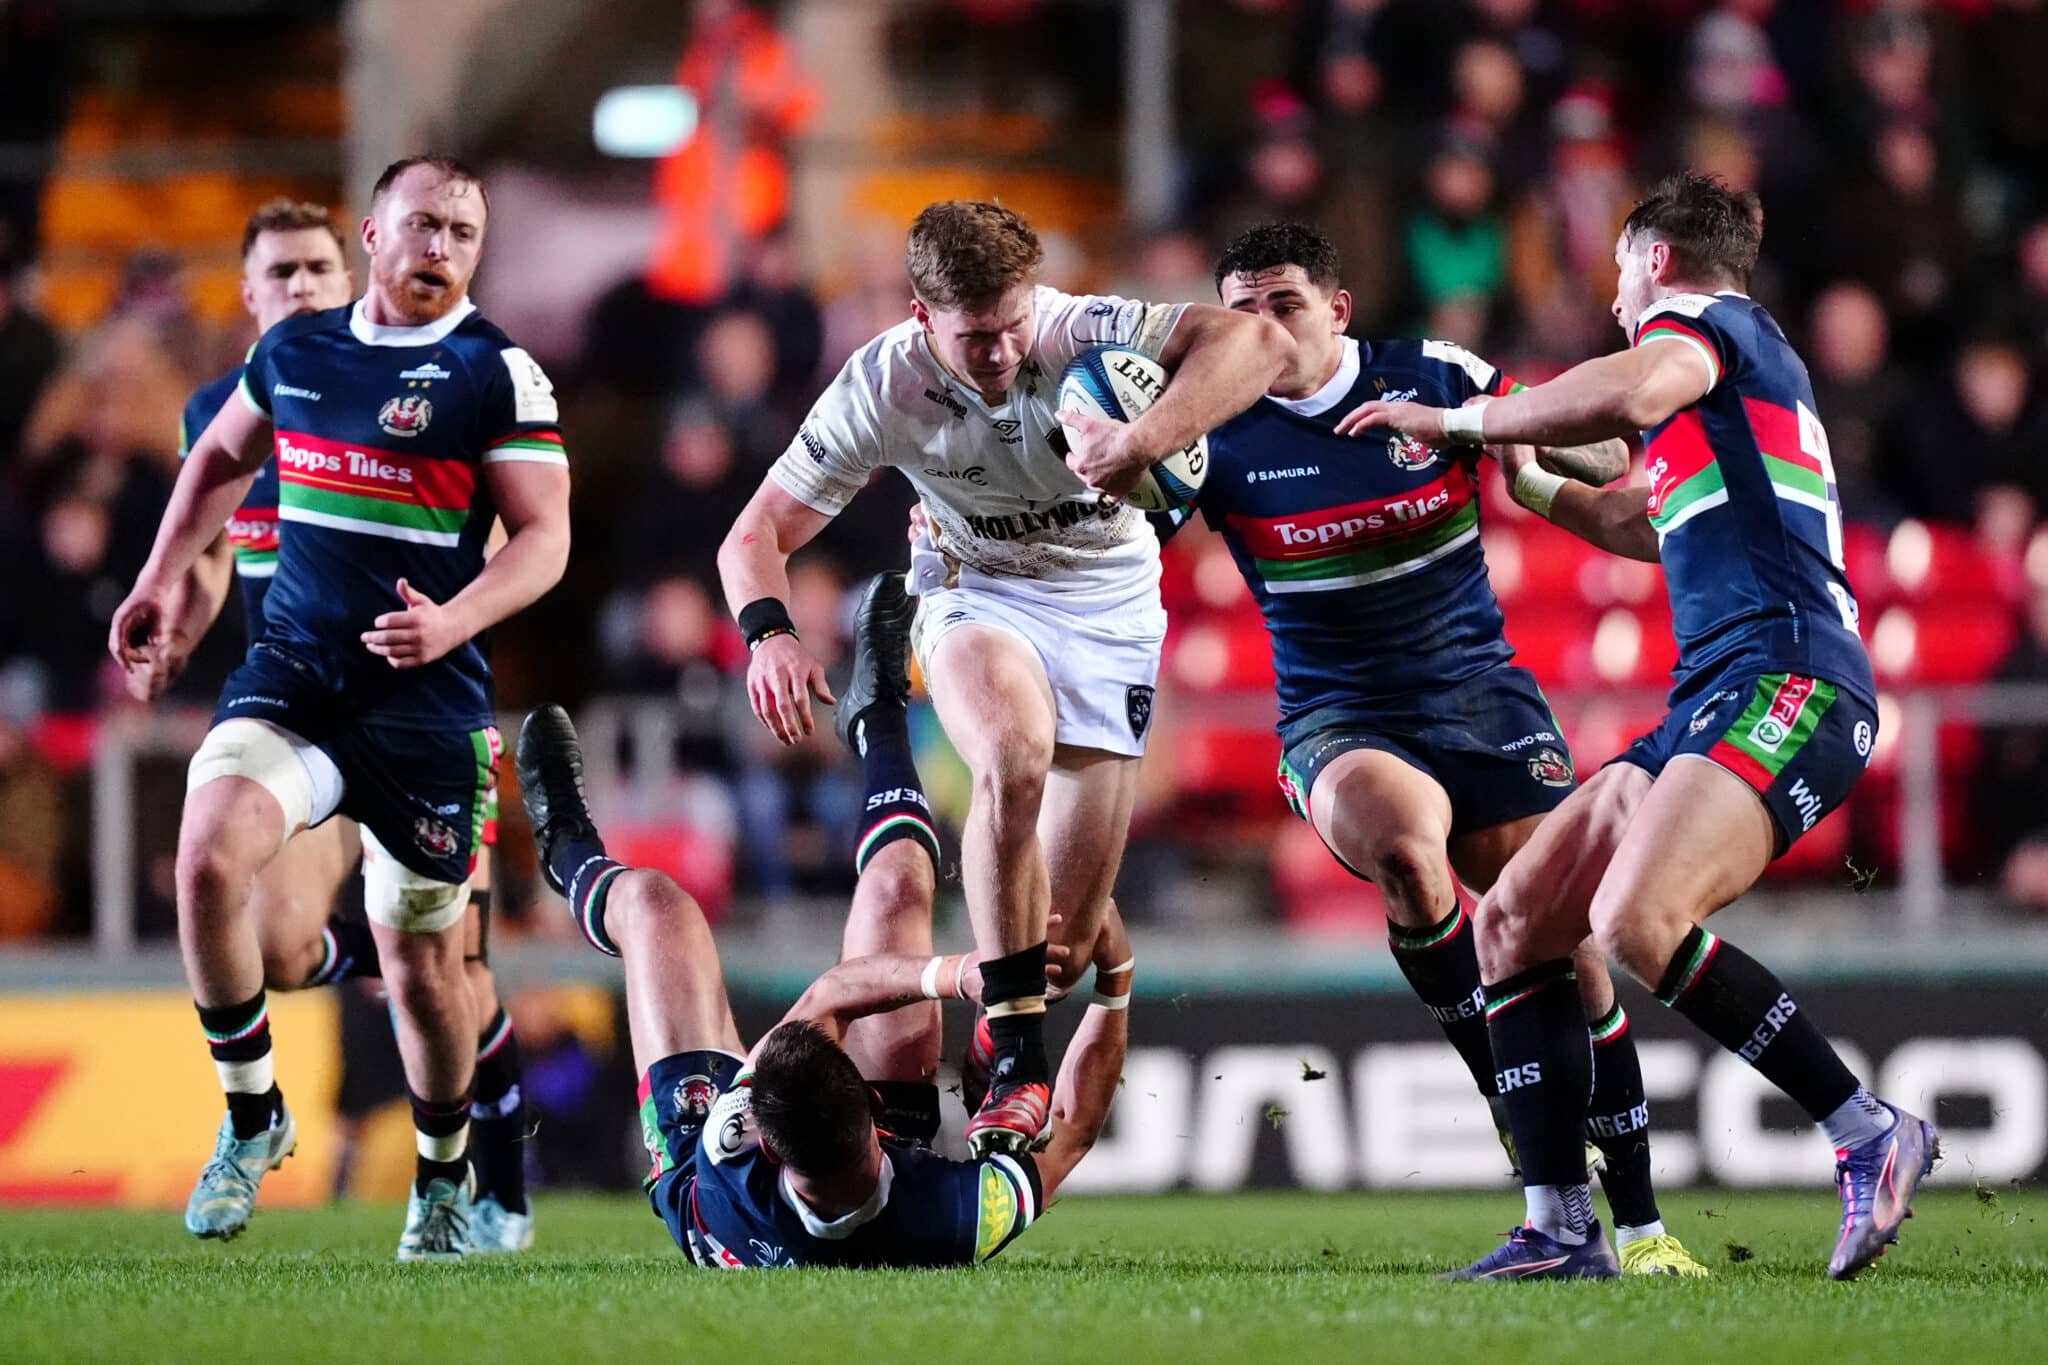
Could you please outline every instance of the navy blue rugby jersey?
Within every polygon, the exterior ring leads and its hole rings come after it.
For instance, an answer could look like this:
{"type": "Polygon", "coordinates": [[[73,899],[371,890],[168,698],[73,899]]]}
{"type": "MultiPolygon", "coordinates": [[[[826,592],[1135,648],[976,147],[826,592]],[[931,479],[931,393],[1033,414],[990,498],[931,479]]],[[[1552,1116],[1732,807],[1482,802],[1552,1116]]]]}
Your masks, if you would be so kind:
{"type": "Polygon", "coordinates": [[[1679,650],[1675,695],[1731,672],[1783,672],[1827,679],[1873,701],[1875,684],[1857,626],[1858,610],[1845,571],[1841,509],[1832,462],[1805,366],[1765,308],[1733,291],[1714,295],[1675,295],[1659,301],[1639,318],[1633,344],[1681,344],[1698,353],[1713,382],[1704,397],[1644,434],[1651,491],[1648,513],[1658,537],[1679,650]]]}
{"type": "Polygon", "coordinates": [[[1339,437],[1334,424],[1359,404],[1376,399],[1457,408],[1476,395],[1500,396],[1523,387],[1483,360],[1453,343],[1432,340],[1356,341],[1347,338],[1340,369],[1318,393],[1300,401],[1265,397],[1209,434],[1212,466],[1197,503],[1207,523],[1222,534],[1264,616],[1271,638],[1282,724],[1329,702],[1393,700],[1464,681],[1512,658],[1480,546],[1477,453],[1430,448],[1393,432],[1339,437]]]}
{"type": "Polygon", "coordinates": [[[836,1220],[823,1220],[788,1187],[784,1168],[764,1154],[752,1124],[748,1073],[743,1072],[734,1086],[719,1097],[704,1124],[684,1200],[685,1252],[700,1266],[725,1269],[810,1266],[929,1267],[973,1265],[998,1253],[1034,1222],[1042,1205],[1041,1187],[1033,1158],[1000,1155],[977,1161],[958,1161],[884,1137],[881,1182],[868,1204],[836,1220]]]}
{"type": "MultiPolygon", "coordinates": [[[[233,553],[234,568],[244,607],[244,617],[251,639],[259,633],[267,591],[278,561],[278,479],[276,462],[266,461],[226,527],[233,553]]],[[[178,453],[181,461],[240,385],[243,367],[239,366],[194,392],[182,412],[178,453]]]]}
{"type": "Polygon", "coordinates": [[[424,668],[396,670],[360,642],[378,615],[404,607],[395,585],[400,578],[436,602],[446,602],[477,577],[496,512],[482,468],[497,460],[567,464],[552,385],[537,363],[466,301],[435,323],[418,327],[381,326],[366,320],[361,300],[349,307],[286,320],[266,333],[249,356],[240,389],[243,399],[273,422],[278,476],[279,554],[260,640],[311,667],[354,715],[402,726],[472,730],[493,722],[491,671],[474,639],[424,668]]]}

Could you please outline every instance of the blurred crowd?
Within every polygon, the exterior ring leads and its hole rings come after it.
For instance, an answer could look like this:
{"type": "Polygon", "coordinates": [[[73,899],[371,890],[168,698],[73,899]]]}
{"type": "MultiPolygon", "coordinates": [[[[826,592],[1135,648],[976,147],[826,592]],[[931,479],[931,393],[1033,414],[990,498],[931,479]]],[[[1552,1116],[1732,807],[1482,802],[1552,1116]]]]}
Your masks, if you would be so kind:
{"type": "MultiPolygon", "coordinates": [[[[1427,334],[1464,342],[1530,382],[1624,341],[1610,319],[1615,228],[1649,177],[1685,165],[1760,190],[1768,220],[1755,288],[1807,358],[1849,518],[1885,535],[1906,521],[1950,526],[1989,564],[2012,623],[1998,678],[2048,681],[2048,169],[2048,0],[1182,0],[1174,36],[1177,154],[1173,213],[1105,234],[1047,231],[1051,281],[1160,299],[1213,299],[1210,263],[1228,237],[1262,220],[1308,218],[1337,238],[1362,334],[1427,334]]],[[[627,814],[656,832],[687,830],[726,850],[724,892],[770,896],[843,891],[859,789],[830,738],[782,751],[749,723],[731,682],[746,662],[715,579],[718,540],[846,354],[906,314],[900,222],[847,221],[818,261],[799,251],[775,197],[724,244],[718,277],[677,271],[672,249],[592,301],[579,354],[553,358],[578,475],[576,556],[563,587],[498,640],[504,700],[660,697],[687,718],[664,765],[680,776],[627,814]]],[[[144,558],[176,468],[177,413],[186,393],[232,363],[247,337],[195,324],[175,268],[138,255],[104,321],[61,338],[34,311],[32,230],[0,210],[0,736],[0,933],[84,926],[79,775],[93,718],[119,702],[103,649],[105,622],[144,558]]],[[[934,0],[891,19],[892,72],[928,110],[1023,113],[1055,129],[1112,126],[1120,116],[1121,6],[1080,0],[934,0]]],[[[680,79],[712,82],[726,68],[773,72],[740,120],[759,154],[800,161],[816,102],[768,8],[707,0],[680,79]]],[[[849,594],[866,574],[901,564],[907,485],[880,480],[793,567],[791,608],[808,645],[843,667],[849,594]]],[[[1979,789],[1997,793],[1974,856],[2018,895],[2048,905],[2048,847],[2026,794],[2048,790],[2048,745],[1999,743],[1979,789]]],[[[241,638],[229,619],[186,681],[184,699],[207,705],[241,638]]],[[[1173,839],[1168,776],[1150,792],[1133,872],[1173,839]]],[[[943,805],[956,779],[936,743],[927,775],[943,805]]],[[[1284,813],[1273,799],[1251,844],[1263,847],[1284,813]]],[[[1199,534],[1172,554],[1203,556],[1199,534]]],[[[695,184],[671,163],[664,184],[695,184]]]]}

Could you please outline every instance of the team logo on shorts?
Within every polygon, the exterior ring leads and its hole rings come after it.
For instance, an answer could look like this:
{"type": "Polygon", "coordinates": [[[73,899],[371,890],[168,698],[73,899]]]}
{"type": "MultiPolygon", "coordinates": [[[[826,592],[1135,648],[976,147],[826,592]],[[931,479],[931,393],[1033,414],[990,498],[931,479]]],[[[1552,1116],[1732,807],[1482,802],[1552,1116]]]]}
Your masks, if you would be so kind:
{"type": "Polygon", "coordinates": [[[687,1076],[678,1081],[672,1092],[672,1103],[679,1117],[685,1122],[700,1121],[708,1114],[719,1093],[708,1075],[699,1073],[687,1076]]]}
{"type": "Polygon", "coordinates": [[[417,393],[390,398],[379,411],[378,421],[382,430],[393,436],[410,437],[418,434],[426,429],[432,417],[432,405],[428,399],[417,393]]]}
{"type": "Polygon", "coordinates": [[[1750,742],[1770,753],[1775,753],[1786,741],[1816,689],[1815,680],[1788,674],[1775,691],[1766,714],[1754,724],[1748,734],[1750,742]]]}
{"type": "Polygon", "coordinates": [[[458,851],[458,839],[455,831],[442,821],[424,815],[415,820],[414,831],[416,843],[423,849],[434,856],[444,858],[452,856],[458,851]]]}
{"type": "Polygon", "coordinates": [[[1574,781],[1574,771],[1569,757],[1558,749],[1544,745],[1528,761],[1528,769],[1534,779],[1546,785],[1558,787],[1568,786],[1574,781]]]}
{"type": "Polygon", "coordinates": [[[1853,731],[1853,740],[1857,754],[1866,759],[1870,756],[1874,741],[1874,731],[1867,721],[1859,721],[1855,725],[1853,731]]]}
{"type": "Polygon", "coordinates": [[[1438,452],[1397,432],[1389,437],[1388,444],[1389,458],[1396,468],[1407,471],[1420,471],[1436,463],[1439,458],[1438,452]]]}
{"type": "Polygon", "coordinates": [[[1127,717],[1134,739],[1142,740],[1148,728],[1153,710],[1155,689],[1150,686],[1131,685],[1127,687],[1126,694],[1127,717]]]}

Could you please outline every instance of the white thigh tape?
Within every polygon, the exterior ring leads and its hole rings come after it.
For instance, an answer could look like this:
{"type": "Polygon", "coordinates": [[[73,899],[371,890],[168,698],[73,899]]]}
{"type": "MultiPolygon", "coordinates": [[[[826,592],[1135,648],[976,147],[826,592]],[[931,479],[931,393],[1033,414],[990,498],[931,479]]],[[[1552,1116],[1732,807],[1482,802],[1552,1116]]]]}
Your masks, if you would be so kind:
{"type": "Polygon", "coordinates": [[[366,826],[362,830],[365,911],[372,921],[403,932],[438,933],[460,922],[468,906],[468,880],[451,884],[420,875],[395,858],[366,826]]]}
{"type": "Polygon", "coordinates": [[[284,811],[286,837],[329,816],[338,808],[343,792],[343,779],[332,759],[321,748],[270,722],[249,718],[230,718],[211,729],[188,766],[187,794],[220,777],[241,777],[255,782],[275,797],[284,811]]]}

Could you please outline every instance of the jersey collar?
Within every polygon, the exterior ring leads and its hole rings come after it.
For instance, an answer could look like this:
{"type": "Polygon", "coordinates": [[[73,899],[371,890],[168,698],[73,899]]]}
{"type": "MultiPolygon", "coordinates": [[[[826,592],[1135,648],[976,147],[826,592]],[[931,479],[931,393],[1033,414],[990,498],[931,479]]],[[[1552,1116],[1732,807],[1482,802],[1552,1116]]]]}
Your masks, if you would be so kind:
{"type": "Polygon", "coordinates": [[[1338,367],[1332,378],[1315,393],[1305,398],[1296,399],[1268,396],[1271,401],[1301,416],[1310,417],[1318,416],[1332,409],[1348,395],[1357,382],[1361,371],[1361,357],[1358,341],[1348,336],[1343,338],[1343,354],[1338,367]]]}
{"type": "Polygon", "coordinates": [[[475,304],[468,297],[447,314],[430,324],[408,327],[377,324],[368,320],[365,313],[366,298],[356,300],[350,314],[349,326],[354,338],[367,346],[408,347],[438,344],[477,310],[475,304]]]}
{"type": "Polygon", "coordinates": [[[807,1234],[816,1239],[831,1241],[843,1240],[882,1212],[890,1196],[893,1167],[886,1149],[882,1155],[875,1192],[862,1205],[836,1219],[824,1220],[806,1203],[793,1187],[787,1167],[781,1168],[778,1177],[778,1189],[782,1199],[797,1215],[807,1234]]]}

